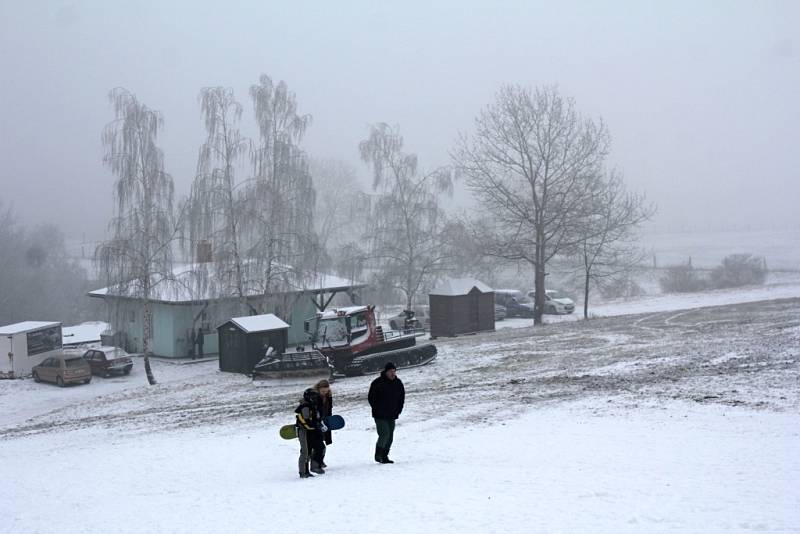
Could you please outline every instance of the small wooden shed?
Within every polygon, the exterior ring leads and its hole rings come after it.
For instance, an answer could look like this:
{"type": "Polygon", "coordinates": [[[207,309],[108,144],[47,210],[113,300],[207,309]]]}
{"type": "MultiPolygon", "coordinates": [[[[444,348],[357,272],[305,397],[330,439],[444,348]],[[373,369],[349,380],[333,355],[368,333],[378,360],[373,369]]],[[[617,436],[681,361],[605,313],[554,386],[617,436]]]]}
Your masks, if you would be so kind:
{"type": "Polygon", "coordinates": [[[477,280],[469,278],[450,278],[429,293],[430,315],[430,331],[431,337],[452,337],[463,334],[495,330],[494,290],[485,284],[477,280]]]}
{"type": "Polygon", "coordinates": [[[219,343],[219,370],[227,372],[250,373],[254,367],[265,355],[267,348],[271,347],[277,352],[285,352],[288,342],[288,330],[291,326],[273,314],[259,315],[233,318],[221,325],[217,328],[219,343]]]}

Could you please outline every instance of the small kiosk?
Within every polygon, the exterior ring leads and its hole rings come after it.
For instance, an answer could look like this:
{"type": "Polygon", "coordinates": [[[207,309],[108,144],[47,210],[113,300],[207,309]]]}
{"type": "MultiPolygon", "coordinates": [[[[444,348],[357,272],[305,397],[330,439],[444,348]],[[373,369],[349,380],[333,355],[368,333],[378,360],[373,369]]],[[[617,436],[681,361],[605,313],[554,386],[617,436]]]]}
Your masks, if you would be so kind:
{"type": "Polygon", "coordinates": [[[259,315],[233,318],[221,325],[217,328],[219,343],[219,370],[227,372],[248,373],[252,372],[255,366],[265,355],[267,348],[271,347],[277,352],[281,353],[285,351],[288,344],[288,331],[291,326],[273,314],[259,315]]]}
{"type": "Polygon", "coordinates": [[[486,331],[491,331],[495,329],[494,290],[485,284],[477,280],[468,278],[456,278],[443,281],[441,285],[429,293],[430,315],[430,334],[432,338],[439,337],[453,337],[458,335],[486,331]]]}
{"type": "Polygon", "coordinates": [[[60,322],[25,321],[18,323],[0,327],[0,378],[17,378],[30,374],[33,366],[37,365],[57,351],[62,351],[62,326],[60,322]]]}

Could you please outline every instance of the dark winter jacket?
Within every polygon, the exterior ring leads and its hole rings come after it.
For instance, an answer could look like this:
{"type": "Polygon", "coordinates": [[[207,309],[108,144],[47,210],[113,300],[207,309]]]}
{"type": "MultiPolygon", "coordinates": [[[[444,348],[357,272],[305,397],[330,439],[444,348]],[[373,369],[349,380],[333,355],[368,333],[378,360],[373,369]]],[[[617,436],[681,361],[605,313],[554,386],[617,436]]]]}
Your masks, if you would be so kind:
{"type": "Polygon", "coordinates": [[[384,371],[381,375],[372,382],[369,390],[368,399],[370,405],[372,409],[372,414],[373,418],[396,420],[403,410],[405,395],[405,391],[402,381],[398,378],[391,380],[387,378],[384,371]]]}
{"type": "MultiPolygon", "coordinates": [[[[321,403],[320,414],[322,418],[328,417],[333,414],[332,407],[333,403],[332,399],[332,395],[327,397],[327,403],[325,399],[321,399],[321,403]]],[[[332,444],[332,432],[329,430],[323,434],[325,444],[328,445],[332,444]]]]}
{"type": "Polygon", "coordinates": [[[310,431],[318,430],[321,422],[320,406],[318,393],[315,397],[309,398],[308,389],[299,405],[295,410],[297,420],[296,425],[310,431]]]}

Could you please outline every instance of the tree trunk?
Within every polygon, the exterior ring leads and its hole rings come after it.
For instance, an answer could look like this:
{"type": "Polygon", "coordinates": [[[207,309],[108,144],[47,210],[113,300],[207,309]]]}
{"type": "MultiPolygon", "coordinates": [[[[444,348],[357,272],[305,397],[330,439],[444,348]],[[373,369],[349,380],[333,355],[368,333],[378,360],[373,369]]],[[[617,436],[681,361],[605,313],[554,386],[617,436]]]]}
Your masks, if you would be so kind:
{"type": "Polygon", "coordinates": [[[151,309],[151,305],[149,299],[146,299],[144,303],[143,322],[143,351],[145,370],[148,382],[151,386],[157,384],[150,365],[149,357],[151,350],[150,344],[152,316],[151,309]]]}
{"type": "Polygon", "coordinates": [[[584,296],[584,300],[583,311],[584,319],[588,319],[588,311],[589,293],[590,275],[588,271],[585,274],[584,296]]]}
{"type": "Polygon", "coordinates": [[[545,276],[546,276],[544,259],[545,255],[544,244],[544,232],[539,228],[536,229],[537,237],[535,247],[535,256],[536,260],[535,269],[535,292],[534,315],[534,325],[541,325],[545,302],[545,276]]]}

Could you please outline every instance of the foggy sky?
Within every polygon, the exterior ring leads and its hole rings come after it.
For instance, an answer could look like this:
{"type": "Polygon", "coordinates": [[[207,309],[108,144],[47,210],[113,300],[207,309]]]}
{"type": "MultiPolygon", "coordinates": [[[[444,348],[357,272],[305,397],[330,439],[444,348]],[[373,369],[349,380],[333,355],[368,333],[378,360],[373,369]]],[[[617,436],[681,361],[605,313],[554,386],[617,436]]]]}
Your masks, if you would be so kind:
{"type": "Polygon", "coordinates": [[[643,192],[658,205],[657,227],[703,229],[798,226],[800,190],[797,128],[800,123],[800,2],[576,2],[438,2],[432,7],[423,2],[373,3],[357,2],[85,2],[0,0],[0,199],[12,205],[25,224],[53,221],[71,238],[102,239],[111,211],[111,173],[102,166],[101,128],[113,117],[107,96],[110,89],[122,85],[165,116],[165,129],[161,140],[167,171],[173,175],[178,198],[186,194],[195,172],[197,152],[204,135],[197,97],[202,86],[232,86],[245,111],[244,134],[255,136],[248,90],[262,72],[287,83],[297,96],[300,112],[314,115],[303,146],[312,156],[337,158],[355,164],[367,184],[367,170],[358,160],[357,143],[367,136],[369,123],[382,121],[400,125],[408,150],[418,154],[423,169],[446,164],[458,131],[470,132],[474,118],[504,82],[531,86],[557,84],[563,94],[575,98],[579,112],[605,120],[613,137],[610,165],[622,170],[631,189],[643,192]]]}

